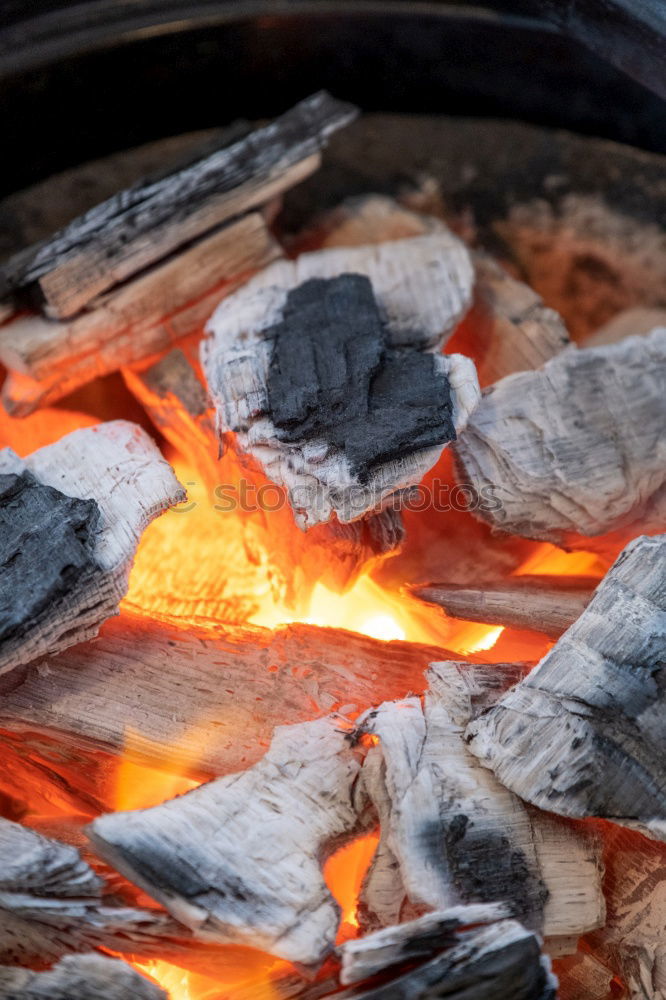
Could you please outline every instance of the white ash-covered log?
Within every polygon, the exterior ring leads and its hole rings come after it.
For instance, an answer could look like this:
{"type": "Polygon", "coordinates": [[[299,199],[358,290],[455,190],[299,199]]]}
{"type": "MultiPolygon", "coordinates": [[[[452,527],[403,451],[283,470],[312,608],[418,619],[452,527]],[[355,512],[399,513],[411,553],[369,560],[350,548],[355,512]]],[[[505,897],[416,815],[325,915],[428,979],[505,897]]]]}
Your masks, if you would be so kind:
{"type": "Polygon", "coordinates": [[[91,303],[89,309],[73,319],[56,322],[39,315],[23,314],[0,328],[0,360],[10,370],[3,388],[3,401],[7,411],[20,417],[61,398],[94,379],[141,359],[154,356],[185,336],[200,330],[221,297],[235,290],[253,273],[281,256],[281,251],[259,213],[250,213],[146,271],[91,303]]]}
{"type": "Polygon", "coordinates": [[[557,980],[552,974],[549,959],[541,954],[539,938],[515,920],[501,920],[461,934],[457,943],[423,964],[375,985],[361,986],[335,994],[341,1000],[436,1000],[446,998],[452,1000],[556,1000],[557,980]]]}
{"type": "Polygon", "coordinates": [[[421,237],[369,246],[323,250],[269,266],[219,306],[208,324],[208,339],[202,344],[202,360],[217,415],[219,435],[234,432],[238,449],[257,458],[269,479],[286,489],[298,523],[305,529],[333,518],[346,523],[391,505],[399,506],[400,498],[435,464],[445,446],[463,429],[480,396],[473,362],[462,356],[436,353],[470,304],[473,273],[468,251],[456,237],[445,231],[421,237]]]}
{"type": "Polygon", "coordinates": [[[327,853],[359,831],[371,818],[363,793],[357,788],[363,751],[355,745],[352,726],[343,717],[331,716],[313,722],[278,728],[264,757],[251,770],[221,778],[152,809],[107,814],[95,820],[88,829],[95,848],[110,863],[166,907],[201,940],[247,944],[303,966],[318,965],[333,948],[341,912],[324,881],[321,864],[327,853]]]}
{"type": "Polygon", "coordinates": [[[0,818],[0,964],[43,968],[68,952],[83,952],[102,947],[118,952],[149,956],[180,957],[188,951],[188,932],[167,915],[159,911],[130,906],[108,897],[104,882],[96,875],[74,847],[44,836],[15,822],[0,818]]]}
{"type": "Polygon", "coordinates": [[[514,917],[551,938],[576,937],[603,924],[604,906],[600,880],[600,843],[568,824],[526,806],[484,769],[466,747],[463,736],[466,722],[525,672],[520,667],[501,665],[472,666],[451,661],[432,664],[428,673],[429,686],[422,703],[418,697],[380,705],[359,720],[360,730],[378,736],[378,745],[370,749],[363,769],[363,781],[380,817],[381,841],[361,894],[361,914],[368,926],[389,926],[414,909],[441,909],[461,903],[505,901],[514,917]]]}
{"type": "Polygon", "coordinates": [[[167,993],[154,982],[123,961],[98,954],[89,954],[63,957],[53,968],[38,973],[27,969],[0,966],[0,1000],[99,1000],[167,1000],[167,993]]]}
{"type": "Polygon", "coordinates": [[[627,546],[598,587],[587,609],[529,675],[467,728],[467,743],[483,764],[493,770],[501,782],[525,800],[553,812],[572,817],[599,817],[643,830],[648,836],[666,840],[666,771],[664,767],[666,742],[665,680],[666,642],[666,535],[637,538],[627,546]]]}
{"type": "Polygon", "coordinates": [[[597,582],[594,578],[570,576],[523,575],[502,580],[485,582],[474,587],[447,583],[431,583],[412,586],[410,592],[426,603],[441,607],[448,616],[465,620],[537,631],[557,639],[576,621],[591,599],[597,582]]]}
{"type": "MultiPolygon", "coordinates": [[[[484,387],[513,372],[537,368],[571,343],[559,314],[545,306],[539,295],[527,285],[513,277],[490,256],[482,251],[473,251],[472,256],[475,273],[473,305],[455,335],[455,349],[471,357],[476,365],[480,384],[484,387]]],[[[316,219],[307,229],[296,237],[290,251],[371,244],[445,231],[444,223],[435,216],[414,212],[399,202],[384,195],[372,194],[348,199],[316,219]]]]}
{"type": "MultiPolygon", "coordinates": [[[[204,478],[214,491],[228,490],[238,503],[246,491],[251,490],[256,497],[267,496],[271,498],[266,510],[258,502],[253,511],[241,511],[234,519],[233,530],[250,552],[260,546],[270,555],[272,571],[280,583],[285,602],[296,608],[305,608],[317,581],[340,593],[351,586],[362,571],[370,571],[388,554],[394,554],[402,545],[405,535],[400,512],[387,509],[348,524],[342,524],[336,519],[303,532],[296,523],[293,511],[284,496],[278,504],[274,499],[276,488],[266,477],[257,462],[246,455],[241,456],[226,442],[221,445],[216,433],[214,411],[208,404],[204,385],[184,350],[176,348],[148,368],[123,369],[123,375],[127,385],[168,440],[204,478]]],[[[229,522],[235,514],[226,510],[225,515],[229,522]]]]}
{"type": "Polygon", "coordinates": [[[483,392],[482,399],[454,447],[461,482],[473,485],[480,496],[491,490],[498,503],[476,512],[499,530],[560,544],[572,535],[596,536],[618,529],[640,531],[662,530],[666,521],[666,395],[663,390],[666,373],[666,328],[658,328],[646,337],[632,337],[611,346],[565,351],[536,371],[511,375],[483,392]]]}
{"type": "Polygon", "coordinates": [[[31,760],[39,750],[61,763],[71,758],[78,774],[101,754],[186,773],[202,778],[228,774],[258,762],[278,725],[304,722],[331,711],[360,712],[376,700],[397,697],[404,689],[421,691],[428,662],[447,654],[436,647],[407,642],[385,642],[341,630],[297,624],[272,630],[251,626],[208,629],[151,620],[125,612],[106,623],[96,639],[29,665],[24,683],[4,695],[0,705],[0,729],[31,746],[32,737],[39,736],[39,747],[31,747],[31,760]]]}
{"type": "Polygon", "coordinates": [[[320,152],[330,135],[357,117],[355,108],[320,92],[304,100],[282,116],[187,167],[159,179],[141,182],[89,210],[49,239],[19,252],[0,268],[0,298],[25,289],[37,289],[51,317],[71,317],[106,290],[161,259],[210,229],[265,203],[317,169],[320,152]]]}
{"type": "Polygon", "coordinates": [[[138,426],[125,421],[115,421],[72,432],[21,460],[9,449],[0,450],[0,646],[0,674],[94,636],[105,619],[117,613],[119,601],[127,591],[129,573],[140,536],[149,523],[170,506],[185,499],[185,492],[150,437],[138,426]]]}
{"type": "Polygon", "coordinates": [[[474,925],[488,924],[508,917],[508,908],[502,903],[452,907],[446,910],[431,912],[419,918],[379,930],[345,942],[337,950],[341,961],[340,982],[345,986],[368,979],[393,967],[420,959],[424,959],[453,946],[459,941],[460,934],[474,925]]]}

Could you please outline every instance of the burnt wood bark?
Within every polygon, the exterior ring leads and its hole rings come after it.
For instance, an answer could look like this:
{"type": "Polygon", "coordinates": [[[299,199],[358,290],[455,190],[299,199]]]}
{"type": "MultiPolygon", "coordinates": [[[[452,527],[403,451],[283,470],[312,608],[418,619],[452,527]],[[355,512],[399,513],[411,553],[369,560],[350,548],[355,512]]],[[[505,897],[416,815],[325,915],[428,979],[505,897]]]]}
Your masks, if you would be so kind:
{"type": "Polygon", "coordinates": [[[186,168],[154,182],[140,183],[96,206],[48,240],[20,252],[0,269],[0,297],[36,284],[52,316],[71,317],[100,293],[174,251],[180,246],[225,221],[267,201],[318,166],[317,154],[331,134],[349,122],[356,116],[355,108],[320,92],[303,101],[281,117],[186,168]],[[300,168],[296,178],[288,172],[299,164],[300,168]]]}
{"type": "Polygon", "coordinates": [[[429,957],[454,945],[459,941],[459,933],[473,925],[488,924],[508,916],[505,904],[467,905],[429,913],[419,918],[352,939],[339,946],[338,951],[341,961],[340,982],[344,985],[350,985],[368,979],[393,967],[429,957]]]}
{"type": "Polygon", "coordinates": [[[410,592],[423,601],[441,607],[448,616],[471,621],[528,629],[540,632],[557,639],[581,614],[591,599],[597,581],[587,577],[533,576],[526,575],[482,584],[476,587],[443,583],[434,583],[410,587],[410,592]]]}
{"type": "Polygon", "coordinates": [[[513,916],[551,938],[576,936],[603,923],[604,908],[600,882],[600,846],[596,839],[529,807],[485,772],[465,746],[463,730],[473,713],[493,698],[521,672],[516,668],[448,662],[432,664],[428,673],[429,686],[422,703],[418,697],[381,705],[361,718],[359,727],[379,738],[379,744],[368,751],[362,778],[380,816],[381,842],[360,897],[364,918],[371,926],[393,924],[411,907],[439,909],[462,903],[506,902],[513,916]]]}
{"type": "Polygon", "coordinates": [[[167,994],[155,983],[122,961],[97,954],[65,956],[51,969],[41,972],[0,966],[0,1000],[97,1000],[102,997],[106,1000],[160,1000],[167,1000],[167,994]]]}
{"type": "Polygon", "coordinates": [[[362,828],[366,801],[357,786],[363,752],[355,747],[352,726],[342,717],[331,716],[309,723],[276,729],[266,755],[248,771],[219,779],[152,809],[108,814],[93,821],[88,832],[100,855],[160,902],[201,940],[244,943],[306,967],[320,963],[333,946],[341,912],[326,886],[320,865],[327,852],[362,828]]]}
{"type": "Polygon", "coordinates": [[[577,817],[597,816],[638,828],[650,836],[666,840],[666,773],[663,768],[666,727],[664,670],[666,650],[666,536],[637,538],[626,547],[597,589],[590,605],[530,674],[466,729],[469,748],[502,782],[526,801],[562,815],[577,817]]]}
{"type": "Polygon", "coordinates": [[[200,329],[222,297],[235,289],[255,271],[282,255],[260,214],[250,213],[146,271],[91,303],[89,309],[74,319],[58,322],[36,315],[22,315],[0,328],[0,359],[10,371],[2,391],[4,404],[8,412],[20,416],[66,395],[87,382],[139,360],[162,352],[181,338],[200,329]]]}
{"type": "Polygon", "coordinates": [[[96,635],[102,621],[117,612],[118,602],[125,594],[135,550],[144,528],[157,516],[186,495],[151,439],[137,426],[124,421],[115,421],[74,432],[20,460],[9,448],[0,451],[2,542],[2,572],[0,651],[0,674],[40,657],[96,635]]]}
{"type": "Polygon", "coordinates": [[[84,768],[81,757],[92,766],[96,754],[119,756],[158,768],[171,768],[203,778],[227,774],[259,761],[275,727],[285,723],[299,723],[334,710],[357,713],[376,700],[399,697],[404,690],[423,690],[427,664],[447,653],[436,647],[406,642],[383,642],[353,633],[307,625],[292,625],[272,630],[249,626],[183,627],[178,622],[154,621],[123,611],[119,617],[106,622],[97,639],[30,665],[23,684],[5,695],[0,703],[0,729],[27,740],[36,733],[61,761],[71,756],[79,773],[84,768]],[[126,730],[138,735],[128,743],[126,730]]]}
{"type": "Polygon", "coordinates": [[[505,920],[473,931],[457,945],[418,967],[378,985],[357,988],[336,994],[342,1000],[437,1000],[442,997],[455,1000],[524,1000],[556,1000],[557,982],[551,973],[548,959],[541,956],[538,938],[515,921],[505,920]]]}
{"type": "Polygon", "coordinates": [[[560,543],[570,535],[600,535],[616,529],[661,530],[666,522],[666,456],[663,429],[666,422],[666,396],[662,390],[666,373],[666,327],[643,337],[633,337],[606,347],[566,351],[546,363],[541,370],[511,375],[487,389],[454,448],[462,482],[472,484],[480,494],[491,488],[498,502],[492,510],[478,508],[478,514],[503,531],[560,543]]]}
{"type": "Polygon", "coordinates": [[[209,337],[202,346],[202,360],[217,415],[218,432],[234,432],[238,451],[254,455],[269,478],[287,490],[298,523],[306,528],[330,520],[333,515],[346,523],[394,503],[434,465],[453,432],[460,433],[479,397],[473,362],[461,356],[430,353],[443,342],[471,301],[472,268],[465,246],[446,230],[428,235],[374,246],[326,249],[269,266],[219,306],[208,324],[209,337]],[[418,414],[416,450],[403,438],[399,401],[418,414]],[[412,376],[418,372],[430,390],[415,400],[412,376]],[[365,352],[355,365],[344,363],[344,352],[365,352]],[[328,296],[331,300],[323,330],[317,322],[328,296]],[[441,425],[433,439],[427,427],[432,419],[441,425]],[[319,402],[326,407],[321,425],[316,419],[319,402]],[[355,333],[361,320],[365,336],[357,343],[355,333]],[[295,344],[303,343],[300,371],[295,344]],[[359,314],[359,294],[363,300],[362,320],[359,314]],[[377,306],[369,297],[368,280],[377,306]]]}

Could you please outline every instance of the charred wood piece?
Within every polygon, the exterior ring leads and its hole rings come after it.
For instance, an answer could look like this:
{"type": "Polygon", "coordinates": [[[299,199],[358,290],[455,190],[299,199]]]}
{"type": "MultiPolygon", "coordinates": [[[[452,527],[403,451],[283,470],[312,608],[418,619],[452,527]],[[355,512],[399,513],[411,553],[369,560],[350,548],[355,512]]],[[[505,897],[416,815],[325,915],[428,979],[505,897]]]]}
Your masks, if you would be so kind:
{"type": "Polygon", "coordinates": [[[477,513],[498,529],[528,537],[561,543],[569,535],[599,535],[634,524],[640,530],[666,523],[666,456],[663,429],[666,422],[666,395],[662,389],[666,375],[666,328],[660,328],[645,337],[633,337],[607,347],[565,351],[534,372],[526,372],[507,377],[486,390],[454,448],[462,479],[485,497],[490,489],[498,503],[477,513]]]}
{"type": "Polygon", "coordinates": [[[217,413],[219,435],[234,431],[238,449],[257,458],[269,478],[287,490],[298,523],[306,528],[332,519],[347,523],[398,501],[434,465],[445,446],[462,430],[479,397],[474,363],[461,356],[435,353],[466,309],[471,298],[472,268],[465,246],[446,230],[432,235],[375,246],[324,250],[271,265],[220,305],[208,324],[209,337],[202,346],[202,360],[217,413]]]}
{"type": "Polygon", "coordinates": [[[340,717],[327,717],[314,722],[277,729],[265,757],[250,770],[219,779],[152,809],[103,815],[90,825],[90,837],[99,853],[125,875],[149,893],[202,940],[247,944],[306,967],[319,964],[333,947],[341,912],[324,882],[320,861],[340,843],[363,828],[364,798],[355,793],[362,755],[354,746],[350,725],[340,717]]]}
{"type": "Polygon", "coordinates": [[[513,920],[504,920],[469,932],[458,944],[427,962],[378,985],[357,988],[336,994],[341,1000],[437,1000],[444,997],[450,1000],[518,1000],[556,1000],[557,981],[551,972],[549,959],[541,955],[538,937],[513,920]]]}
{"type": "Polygon", "coordinates": [[[166,508],[186,497],[168,464],[162,458],[152,440],[137,426],[121,420],[76,431],[22,460],[7,448],[0,452],[0,674],[38,657],[53,653],[96,635],[102,621],[117,612],[118,603],[125,593],[136,546],[145,527],[166,508]]]}
{"type": "Polygon", "coordinates": [[[393,967],[420,959],[424,959],[453,946],[459,939],[459,932],[473,925],[492,923],[508,916],[507,907],[501,904],[460,906],[427,914],[414,920],[389,927],[348,941],[338,948],[341,963],[340,982],[344,985],[350,985],[368,979],[393,967]]]}
{"type": "Polygon", "coordinates": [[[23,315],[0,328],[0,359],[10,371],[3,389],[3,401],[8,412],[21,416],[60,398],[95,378],[163,351],[184,336],[200,330],[222,296],[234,290],[255,271],[281,256],[280,249],[271,236],[261,215],[253,212],[191,246],[92,303],[90,309],[73,319],[58,322],[36,315],[23,315]]]}
{"type": "Polygon", "coordinates": [[[501,781],[523,799],[550,811],[573,817],[597,816],[636,828],[658,839],[666,839],[666,773],[664,766],[666,727],[664,668],[666,651],[666,536],[640,537],[627,546],[600,584],[586,610],[529,675],[468,727],[466,739],[471,750],[501,781]]]}
{"type": "Polygon", "coordinates": [[[102,997],[108,1000],[167,1000],[167,994],[155,983],[124,962],[98,954],[86,954],[64,957],[51,969],[41,972],[36,972],[25,969],[0,966],[0,1000],[91,1000],[102,997]]]}
{"type": "Polygon", "coordinates": [[[152,621],[123,611],[119,617],[108,621],[97,638],[30,665],[24,682],[0,700],[0,728],[26,740],[34,733],[61,759],[94,761],[95,755],[119,756],[158,768],[169,766],[203,779],[236,772],[259,761],[274,729],[281,724],[295,724],[332,711],[359,712],[375,700],[396,697],[405,689],[423,690],[426,665],[443,654],[437,647],[405,642],[383,642],[353,633],[298,624],[271,630],[247,626],[211,630],[152,621]],[[128,744],[126,729],[142,736],[128,744]]]}
{"type": "Polygon", "coordinates": [[[476,587],[443,583],[434,583],[410,587],[410,592],[423,601],[441,607],[448,616],[471,621],[537,631],[556,639],[580,616],[592,597],[597,581],[587,577],[520,576],[498,581],[485,583],[476,587]]]}
{"type": "Polygon", "coordinates": [[[312,172],[318,166],[318,154],[331,134],[354,119],[357,110],[320,92],[303,101],[282,116],[190,166],[158,180],[139,183],[96,206],[49,239],[20,252],[0,269],[0,298],[36,285],[50,315],[60,318],[73,316],[99,294],[173,252],[179,247],[224,222],[266,202],[312,172]]]}
{"type": "Polygon", "coordinates": [[[410,907],[440,909],[463,903],[506,902],[513,916],[549,937],[575,936],[602,924],[604,911],[600,880],[600,846],[596,840],[544,814],[525,807],[519,799],[488,774],[468,750],[463,739],[464,728],[474,711],[498,696],[502,688],[516,680],[518,668],[445,662],[432,664],[428,674],[429,687],[422,704],[419,698],[384,704],[366,714],[359,723],[361,729],[380,738],[378,745],[369,750],[363,771],[364,784],[380,815],[381,841],[361,896],[362,916],[372,926],[395,923],[410,907]]]}

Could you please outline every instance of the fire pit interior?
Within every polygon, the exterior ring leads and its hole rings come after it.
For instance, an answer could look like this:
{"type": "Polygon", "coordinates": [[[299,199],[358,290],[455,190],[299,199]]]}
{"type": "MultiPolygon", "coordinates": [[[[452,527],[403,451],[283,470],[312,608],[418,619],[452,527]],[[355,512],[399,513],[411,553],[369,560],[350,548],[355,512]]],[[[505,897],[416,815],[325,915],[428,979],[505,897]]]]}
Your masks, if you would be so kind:
{"type": "Polygon", "coordinates": [[[12,236],[0,269],[0,361],[4,367],[0,426],[0,998],[230,1000],[429,1000],[666,999],[666,438],[666,236],[662,157],[605,141],[514,122],[371,114],[319,91],[272,120],[183,135],[79,166],[5,198],[0,207],[12,236]]]}

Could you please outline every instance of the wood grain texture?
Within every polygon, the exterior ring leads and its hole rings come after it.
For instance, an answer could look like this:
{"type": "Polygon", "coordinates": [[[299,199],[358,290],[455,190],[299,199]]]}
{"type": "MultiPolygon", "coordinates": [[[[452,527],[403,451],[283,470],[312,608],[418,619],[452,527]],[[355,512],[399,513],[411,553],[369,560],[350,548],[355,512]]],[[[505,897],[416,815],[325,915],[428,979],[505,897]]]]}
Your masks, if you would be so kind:
{"type": "Polygon", "coordinates": [[[633,337],[606,347],[564,351],[537,371],[511,375],[484,391],[481,401],[454,447],[461,482],[472,484],[478,492],[492,489],[498,502],[492,510],[478,508],[478,514],[503,531],[558,543],[570,533],[596,536],[621,528],[657,530],[666,523],[666,441],[662,432],[666,421],[666,395],[663,390],[666,373],[666,328],[660,328],[645,337],[633,337]]]}
{"type": "Polygon", "coordinates": [[[328,852],[363,828],[366,801],[357,786],[363,752],[355,747],[352,726],[341,716],[331,716],[312,722],[277,728],[265,756],[248,771],[223,777],[152,809],[107,814],[94,820],[88,832],[98,852],[120,871],[143,888],[203,940],[247,944],[306,967],[319,964],[333,947],[341,912],[325,884],[321,864],[328,852]]]}
{"type": "Polygon", "coordinates": [[[3,388],[3,399],[6,409],[14,415],[23,415],[60,398],[93,379],[145,358],[161,353],[181,338],[199,330],[222,297],[236,289],[255,271],[281,256],[281,251],[271,236],[261,215],[253,212],[191,246],[92,303],[90,309],[74,319],[58,322],[36,315],[23,315],[0,328],[0,359],[11,371],[3,388]]]}
{"type": "Polygon", "coordinates": [[[597,581],[592,578],[552,576],[519,576],[473,586],[432,583],[411,587],[409,591],[424,602],[441,607],[448,616],[465,620],[532,630],[557,639],[579,617],[591,599],[597,581]]]}
{"type": "Polygon", "coordinates": [[[153,182],[139,183],[95,207],[44,242],[20,252],[0,269],[0,297],[37,283],[54,316],[71,317],[95,297],[217,225],[266,202],[317,166],[316,155],[331,133],[355,118],[355,109],[320,92],[303,101],[281,117],[186,168],[153,182]],[[296,179],[287,172],[305,160],[309,166],[296,179]]]}
{"type": "Polygon", "coordinates": [[[358,720],[360,728],[379,737],[379,745],[370,750],[363,770],[364,782],[380,816],[381,842],[360,897],[365,921],[377,927],[396,923],[409,907],[440,909],[463,903],[505,902],[513,916],[549,937],[577,936],[604,923],[599,842],[570,826],[529,808],[483,769],[464,745],[463,730],[473,714],[520,676],[520,668],[497,665],[472,666],[454,662],[433,663],[428,672],[429,686],[422,703],[418,697],[381,705],[358,720]]]}
{"type": "Polygon", "coordinates": [[[666,536],[638,537],[625,549],[601,583],[588,607],[529,676],[468,727],[466,739],[471,750],[500,780],[522,798],[552,812],[573,817],[597,816],[638,828],[650,836],[666,839],[666,774],[663,761],[666,742],[664,667],[666,647],[666,536]]]}

